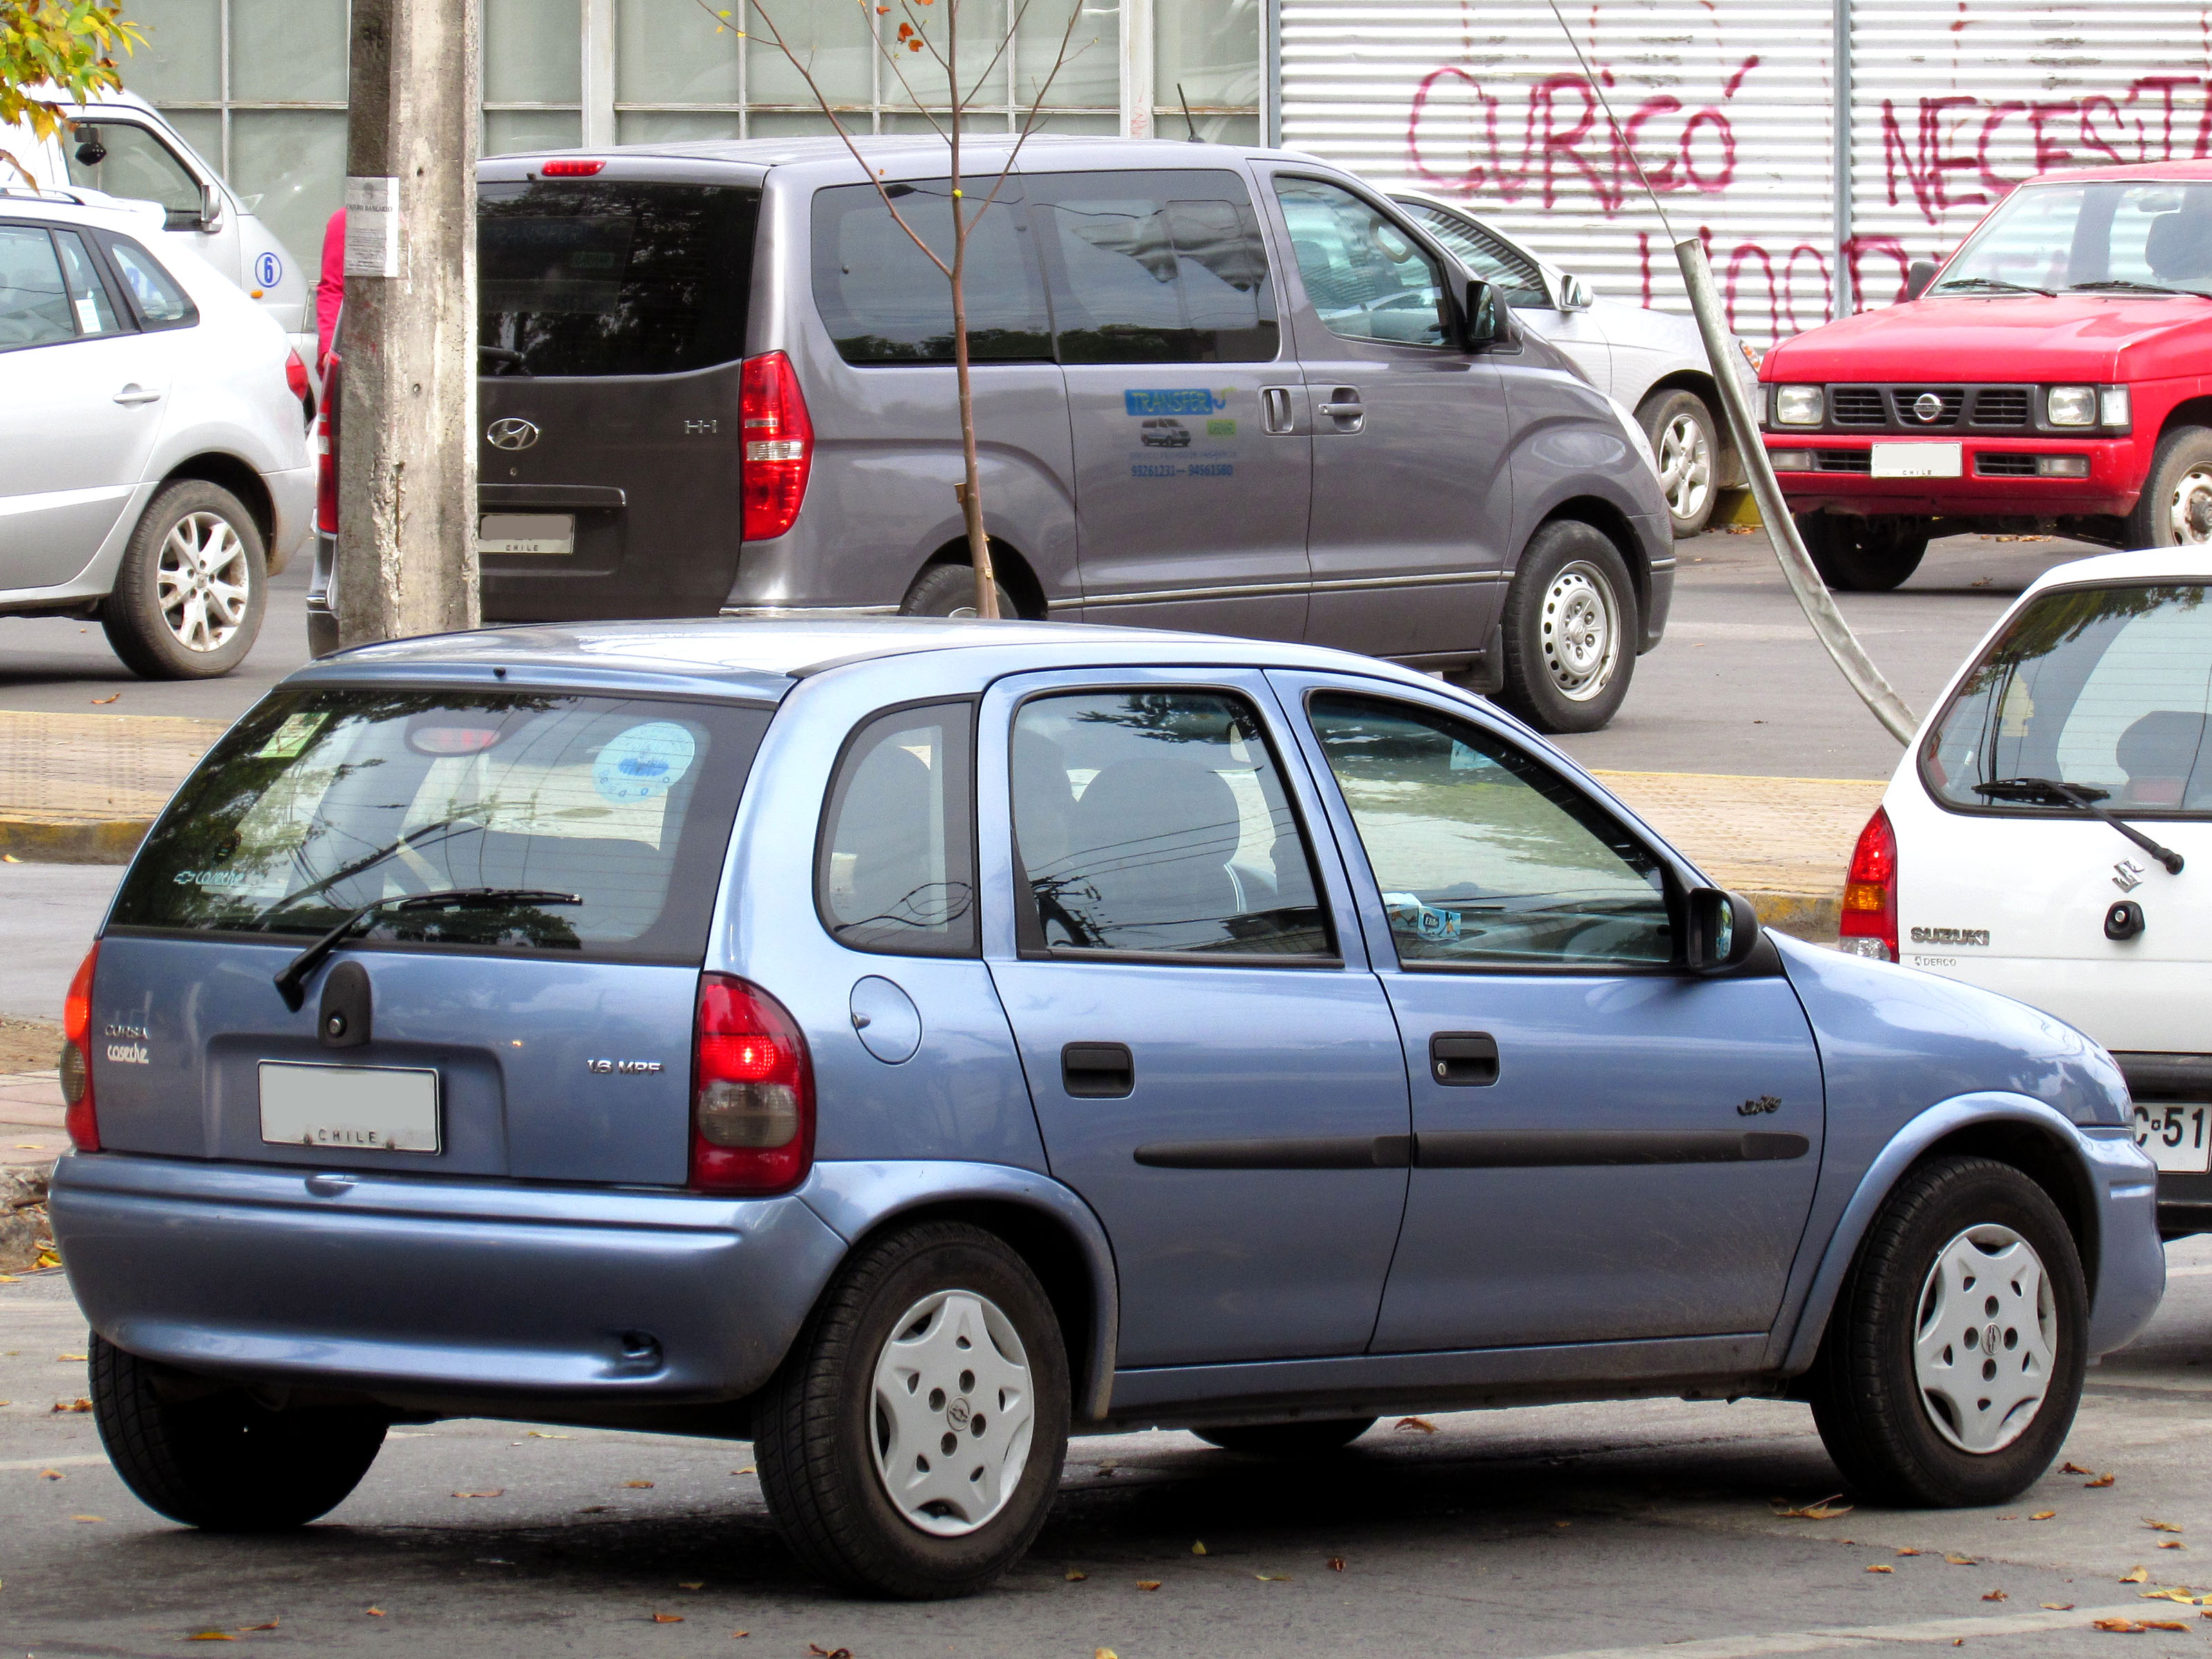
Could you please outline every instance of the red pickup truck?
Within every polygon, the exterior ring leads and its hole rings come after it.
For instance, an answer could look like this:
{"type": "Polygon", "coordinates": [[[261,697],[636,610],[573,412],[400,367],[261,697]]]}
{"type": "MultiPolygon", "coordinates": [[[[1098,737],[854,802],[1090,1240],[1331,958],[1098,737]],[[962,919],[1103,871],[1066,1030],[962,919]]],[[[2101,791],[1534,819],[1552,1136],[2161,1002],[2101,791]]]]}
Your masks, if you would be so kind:
{"type": "Polygon", "coordinates": [[[1999,203],[1946,261],[1915,264],[1902,302],[1806,331],[1768,352],[1762,365],[1759,413],[1769,455],[1814,561],[1832,588],[1873,591],[1894,587],[1915,570],[1931,536],[1978,532],[2051,532],[2123,549],[2212,542],[2212,161],[2047,173],[2024,182],[1999,203]]]}

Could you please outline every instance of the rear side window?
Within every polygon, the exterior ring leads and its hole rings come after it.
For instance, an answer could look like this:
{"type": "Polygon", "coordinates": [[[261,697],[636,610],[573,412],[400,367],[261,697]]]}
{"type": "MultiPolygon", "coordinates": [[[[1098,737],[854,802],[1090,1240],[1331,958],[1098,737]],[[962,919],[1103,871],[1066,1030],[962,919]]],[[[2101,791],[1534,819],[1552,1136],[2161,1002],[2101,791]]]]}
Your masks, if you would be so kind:
{"type": "Polygon", "coordinates": [[[955,702],[896,711],[875,718],[860,728],[846,749],[831,789],[817,852],[817,903],[826,927],[839,942],[856,950],[909,955],[966,955],[976,949],[971,765],[972,707],[955,702]]]}
{"type": "Polygon", "coordinates": [[[62,261],[72,314],[81,332],[89,336],[118,331],[120,325],[106,287],[98,275],[92,255],[82,238],[76,232],[56,230],[55,240],[62,261]]]}
{"type": "Polygon", "coordinates": [[[478,191],[479,343],[505,356],[486,362],[487,369],[540,376],[652,375],[700,369],[737,360],[743,353],[760,191],[750,186],[593,180],[483,184],[478,191]]]}
{"type": "Polygon", "coordinates": [[[106,246],[145,328],[151,330],[185,327],[198,323],[197,307],[156,259],[141,246],[123,237],[106,238],[106,246]]]}
{"type": "MultiPolygon", "coordinates": [[[[889,185],[896,219],[874,185],[839,186],[817,191],[812,207],[813,287],[817,307],[841,356],[848,363],[865,365],[949,364],[954,361],[950,283],[901,228],[902,220],[949,261],[953,235],[949,180],[889,185]]],[[[1019,181],[1010,179],[980,218],[975,216],[997,181],[988,174],[963,184],[963,212],[971,222],[963,278],[970,356],[973,361],[1050,361],[1053,354],[1043,288],[1019,195],[1019,181]]]]}
{"type": "Polygon", "coordinates": [[[390,689],[304,689],[272,695],[228,733],[179,793],[142,849],[118,896],[112,924],[135,929],[314,938],[375,900],[393,902],[364,922],[359,937],[422,945],[582,954],[621,960],[699,961],[735,807],[769,711],[644,699],[390,689]],[[529,889],[576,895],[579,905],[497,902],[477,908],[398,908],[407,896],[469,888],[529,889]]]}
{"type": "Polygon", "coordinates": [[[76,338],[77,334],[56,251],[48,232],[40,227],[0,225],[0,350],[47,345],[76,338]]]}

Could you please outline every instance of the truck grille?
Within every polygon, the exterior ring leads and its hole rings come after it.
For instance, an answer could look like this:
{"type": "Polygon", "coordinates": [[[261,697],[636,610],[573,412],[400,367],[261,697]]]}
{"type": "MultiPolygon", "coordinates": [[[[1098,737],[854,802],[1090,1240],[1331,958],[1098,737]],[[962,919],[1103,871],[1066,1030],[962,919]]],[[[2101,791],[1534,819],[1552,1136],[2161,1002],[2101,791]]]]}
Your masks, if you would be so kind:
{"type": "Polygon", "coordinates": [[[1890,389],[1896,423],[1900,428],[1916,431],[1955,426],[1965,401],[1964,387],[1899,386],[1890,389]],[[1923,407],[1930,412],[1923,414],[1923,407]]]}
{"type": "Polygon", "coordinates": [[[1838,427],[1884,427],[1889,422],[1884,389],[1879,386],[1839,386],[1828,389],[1830,423],[1838,427]]]}
{"type": "Polygon", "coordinates": [[[1978,428],[2033,428],[2033,387],[2023,386],[1874,384],[1826,386],[1826,428],[1836,431],[1927,433],[1966,427],[1978,428]],[[1923,418],[1917,408],[1923,397],[1932,398],[1930,418],[1923,418]]]}
{"type": "Polygon", "coordinates": [[[1972,424],[1980,427],[2021,427],[2029,423],[2030,389],[2020,386],[1977,387],[1973,398],[1972,424]]]}

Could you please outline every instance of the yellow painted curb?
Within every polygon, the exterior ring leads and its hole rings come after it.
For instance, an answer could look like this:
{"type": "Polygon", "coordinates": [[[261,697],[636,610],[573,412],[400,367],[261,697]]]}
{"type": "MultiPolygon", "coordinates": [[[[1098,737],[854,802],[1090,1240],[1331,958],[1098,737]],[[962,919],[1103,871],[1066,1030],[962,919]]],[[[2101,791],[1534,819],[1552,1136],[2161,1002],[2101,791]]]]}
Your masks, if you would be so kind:
{"type": "Polygon", "coordinates": [[[50,820],[0,813],[0,852],[27,862],[121,865],[128,863],[152,826],[152,820],[50,820]]]}
{"type": "Polygon", "coordinates": [[[1839,933],[1840,896],[1753,889],[1743,890],[1743,896],[1751,902],[1762,926],[1796,937],[1812,939],[1832,939],[1839,933]]]}

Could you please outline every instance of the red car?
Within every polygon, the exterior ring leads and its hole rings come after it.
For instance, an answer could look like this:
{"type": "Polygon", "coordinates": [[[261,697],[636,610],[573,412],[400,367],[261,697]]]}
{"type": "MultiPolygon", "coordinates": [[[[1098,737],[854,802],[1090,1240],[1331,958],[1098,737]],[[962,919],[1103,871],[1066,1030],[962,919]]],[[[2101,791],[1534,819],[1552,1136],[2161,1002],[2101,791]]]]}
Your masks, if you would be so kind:
{"type": "Polygon", "coordinates": [[[1913,573],[1931,536],[1975,532],[2051,532],[2123,549],[2212,542],[2212,161],[2198,161],[2051,173],[2027,180],[1997,204],[1947,261],[1915,264],[1901,303],[1811,330],[1768,352],[1762,365],[1759,414],[1768,452],[1814,558],[1832,588],[1891,589],[1913,573]]]}

